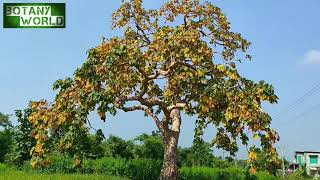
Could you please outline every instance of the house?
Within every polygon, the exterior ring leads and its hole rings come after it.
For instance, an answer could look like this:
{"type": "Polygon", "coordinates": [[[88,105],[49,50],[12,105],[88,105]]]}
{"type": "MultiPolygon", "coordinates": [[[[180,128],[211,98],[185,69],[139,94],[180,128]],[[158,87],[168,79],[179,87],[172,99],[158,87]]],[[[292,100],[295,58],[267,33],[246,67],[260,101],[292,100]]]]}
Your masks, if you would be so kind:
{"type": "Polygon", "coordinates": [[[295,162],[299,164],[301,168],[302,167],[305,167],[306,171],[306,172],[308,175],[315,174],[319,174],[320,170],[320,152],[314,151],[296,151],[295,154],[295,162]]]}

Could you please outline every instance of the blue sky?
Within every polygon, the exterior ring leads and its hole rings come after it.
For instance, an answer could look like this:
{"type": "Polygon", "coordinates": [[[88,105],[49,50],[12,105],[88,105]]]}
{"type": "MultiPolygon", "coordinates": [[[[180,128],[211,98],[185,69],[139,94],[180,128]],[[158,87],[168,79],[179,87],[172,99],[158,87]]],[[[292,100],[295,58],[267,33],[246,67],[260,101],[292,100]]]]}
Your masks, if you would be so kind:
{"type": "MultiPolygon", "coordinates": [[[[289,105],[308,91],[320,81],[319,73],[320,67],[320,35],[319,13],[320,1],[316,0],[302,1],[298,0],[268,1],[244,0],[240,1],[228,0],[210,1],[222,8],[231,22],[232,29],[243,34],[252,44],[250,51],[253,56],[253,61],[240,64],[240,73],[250,79],[257,80],[264,80],[273,84],[280,99],[277,105],[266,105],[265,110],[275,117],[272,124],[275,129],[280,133],[281,139],[279,144],[290,155],[295,150],[320,150],[320,143],[315,140],[320,138],[318,131],[320,123],[318,114],[320,108],[309,111],[311,107],[318,105],[320,98],[320,93],[316,92],[297,105],[292,111],[286,111],[289,105]],[[303,112],[303,116],[296,117],[303,112]]],[[[55,94],[52,90],[52,83],[57,79],[72,75],[73,71],[83,63],[86,58],[86,51],[100,43],[103,36],[109,37],[119,35],[119,31],[111,31],[111,14],[120,4],[120,0],[107,1],[103,0],[94,0],[89,2],[65,0],[67,4],[67,27],[63,29],[6,29],[0,28],[0,112],[12,114],[15,109],[25,108],[29,100],[47,99],[52,100],[55,94]]],[[[102,128],[106,134],[114,134],[126,139],[132,138],[143,132],[149,132],[156,128],[151,120],[143,117],[142,113],[120,113],[115,117],[110,117],[106,124],[101,123],[95,114],[89,117],[95,121],[94,126],[102,128]]],[[[194,118],[184,117],[180,145],[189,146],[193,139],[194,118]]],[[[145,0],[145,6],[155,8],[160,6],[161,1],[145,0]]],[[[214,131],[211,127],[205,135],[207,140],[214,136],[214,131]]],[[[242,149],[239,156],[244,154],[242,149]]],[[[2,2],[0,7],[2,15],[2,2]]],[[[14,2],[8,0],[4,2],[14,2]]],[[[2,27],[2,17],[0,23],[2,27]]]]}

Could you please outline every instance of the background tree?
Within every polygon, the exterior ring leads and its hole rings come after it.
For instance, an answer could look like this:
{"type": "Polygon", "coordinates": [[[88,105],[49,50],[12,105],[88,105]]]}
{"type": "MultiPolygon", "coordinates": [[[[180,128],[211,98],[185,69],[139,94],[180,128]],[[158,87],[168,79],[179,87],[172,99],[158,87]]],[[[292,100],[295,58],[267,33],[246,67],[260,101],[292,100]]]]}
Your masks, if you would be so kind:
{"type": "Polygon", "coordinates": [[[5,158],[5,157],[10,151],[10,147],[12,143],[13,137],[12,129],[12,125],[10,121],[9,116],[2,113],[0,113],[0,162],[4,162],[5,158]]]}
{"type": "Polygon", "coordinates": [[[111,157],[117,157],[129,159],[134,157],[133,148],[134,150],[134,144],[130,141],[126,141],[116,136],[110,135],[109,137],[104,144],[105,150],[104,148],[106,156],[111,157]]]}
{"type": "MultiPolygon", "coordinates": [[[[46,138],[50,129],[58,129],[66,124],[77,124],[77,130],[85,127],[88,122],[87,115],[97,108],[99,116],[105,122],[107,112],[114,116],[119,109],[126,112],[135,111],[142,111],[154,121],[163,137],[164,147],[163,167],[161,173],[161,179],[177,179],[177,147],[180,135],[181,117],[181,112],[197,117],[196,126],[196,138],[201,138],[206,125],[212,124],[218,128],[214,141],[215,146],[228,151],[233,155],[238,149],[237,138],[241,139],[243,144],[247,145],[249,138],[246,134],[247,130],[261,139],[261,146],[272,158],[277,155],[274,144],[279,138],[277,133],[270,127],[271,117],[262,110],[261,102],[277,103],[277,99],[272,86],[262,81],[256,83],[241,76],[237,70],[237,63],[252,58],[246,53],[250,43],[238,33],[231,31],[229,22],[220,9],[209,2],[202,3],[198,0],[172,0],[165,4],[158,10],[147,10],[142,5],[142,0],[123,1],[122,5],[113,15],[113,27],[118,28],[123,28],[125,34],[121,37],[113,37],[107,40],[103,39],[102,44],[88,51],[88,58],[81,68],[77,69],[73,77],[57,81],[54,85],[54,89],[58,91],[55,101],[49,104],[45,101],[33,102],[34,113],[29,117],[34,126],[34,132],[37,142],[33,154],[32,166],[36,167],[45,164],[42,160],[46,158],[47,147],[46,138]]],[[[61,141],[65,148],[71,148],[74,142],[71,136],[77,136],[76,132],[68,138],[61,141]]]]}
{"type": "Polygon", "coordinates": [[[135,142],[137,142],[137,144],[135,148],[135,154],[137,157],[138,158],[144,158],[149,159],[162,160],[163,158],[164,148],[162,139],[161,134],[158,133],[158,132],[154,132],[150,135],[146,134],[143,134],[135,138],[135,142]]]}
{"type": "Polygon", "coordinates": [[[84,158],[92,158],[94,159],[103,157],[105,155],[105,151],[103,143],[105,139],[104,135],[101,129],[95,129],[95,134],[89,134],[89,128],[85,127],[79,127],[78,124],[64,124],[61,128],[50,131],[50,136],[48,136],[48,146],[53,149],[57,149],[56,153],[60,152],[68,156],[74,157],[76,158],[75,163],[76,166],[80,165],[81,159],[84,158]]]}
{"type": "Polygon", "coordinates": [[[32,112],[31,108],[26,108],[28,109],[20,110],[16,110],[14,115],[18,118],[17,119],[18,124],[13,128],[12,136],[13,136],[9,154],[7,155],[6,159],[9,163],[13,163],[17,165],[19,165],[23,164],[23,162],[31,159],[30,151],[35,145],[35,140],[33,136],[32,138],[32,126],[28,118],[32,112]]]}
{"type": "Polygon", "coordinates": [[[9,129],[13,126],[10,120],[9,115],[4,114],[0,112],[0,127],[4,129],[9,129]]]}
{"type": "MultiPolygon", "coordinates": [[[[257,170],[263,171],[267,171],[273,174],[274,175],[276,175],[277,171],[282,168],[281,165],[281,160],[279,159],[276,161],[270,161],[270,158],[268,158],[268,154],[265,152],[259,149],[257,149],[257,159],[255,163],[256,163],[257,170]]],[[[284,160],[286,161],[286,164],[288,164],[288,161],[284,160]]]]}
{"type": "Polygon", "coordinates": [[[215,156],[214,158],[212,147],[213,146],[206,142],[205,142],[202,140],[196,140],[198,141],[194,141],[193,145],[189,148],[181,148],[179,152],[179,154],[182,165],[187,166],[205,166],[212,167],[214,160],[215,156]]]}

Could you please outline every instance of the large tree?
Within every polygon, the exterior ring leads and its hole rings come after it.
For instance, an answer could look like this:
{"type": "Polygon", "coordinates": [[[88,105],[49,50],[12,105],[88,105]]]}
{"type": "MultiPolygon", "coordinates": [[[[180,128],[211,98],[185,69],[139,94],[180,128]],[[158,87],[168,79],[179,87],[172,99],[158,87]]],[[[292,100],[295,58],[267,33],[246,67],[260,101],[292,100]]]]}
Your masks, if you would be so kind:
{"type": "MultiPolygon", "coordinates": [[[[272,86],[262,81],[256,83],[239,75],[237,68],[237,63],[252,59],[247,50],[250,44],[241,34],[231,31],[230,24],[221,9],[208,2],[202,2],[198,0],[172,0],[166,3],[158,10],[149,10],[144,8],[141,0],[122,1],[123,5],[113,15],[113,26],[124,30],[123,36],[104,39],[100,45],[88,51],[88,57],[83,66],[76,70],[73,77],[57,81],[54,85],[54,89],[58,91],[55,102],[48,104],[45,100],[33,103],[34,113],[29,117],[34,126],[34,134],[37,142],[32,163],[35,166],[41,165],[46,152],[46,138],[50,129],[57,129],[64,124],[76,124],[81,127],[89,123],[88,114],[96,109],[102,120],[106,120],[106,112],[114,116],[119,109],[125,112],[136,111],[142,111],[153,120],[163,136],[164,150],[163,166],[160,179],[177,179],[177,148],[182,120],[181,113],[196,117],[196,137],[201,137],[205,128],[210,124],[217,126],[217,133],[213,142],[217,147],[229,151],[232,155],[238,150],[237,139],[241,139],[243,144],[247,145],[249,138],[246,132],[250,131],[256,137],[261,137],[261,147],[272,157],[277,156],[273,145],[278,139],[278,134],[270,127],[271,117],[260,108],[263,101],[274,103],[278,102],[272,86]]],[[[73,142],[71,137],[61,142],[60,147],[70,148],[73,142]]],[[[250,152],[250,157],[255,157],[254,152],[250,152]]]]}

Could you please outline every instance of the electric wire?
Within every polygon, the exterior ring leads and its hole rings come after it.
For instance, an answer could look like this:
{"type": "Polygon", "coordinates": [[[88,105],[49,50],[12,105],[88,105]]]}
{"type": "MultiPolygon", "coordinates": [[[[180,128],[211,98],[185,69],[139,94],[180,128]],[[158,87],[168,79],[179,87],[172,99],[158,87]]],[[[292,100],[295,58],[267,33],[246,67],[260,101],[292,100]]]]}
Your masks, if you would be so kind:
{"type": "Polygon", "coordinates": [[[318,91],[319,93],[320,87],[320,82],[318,83],[314,86],[307,92],[302,96],[289,105],[285,110],[279,113],[274,116],[274,119],[278,119],[280,116],[288,113],[291,112],[309,97],[317,93],[318,91]]]}

